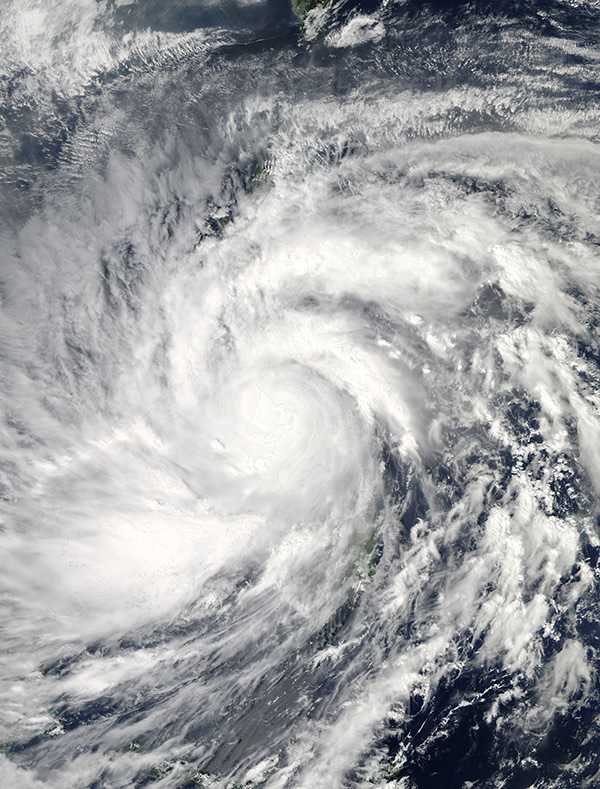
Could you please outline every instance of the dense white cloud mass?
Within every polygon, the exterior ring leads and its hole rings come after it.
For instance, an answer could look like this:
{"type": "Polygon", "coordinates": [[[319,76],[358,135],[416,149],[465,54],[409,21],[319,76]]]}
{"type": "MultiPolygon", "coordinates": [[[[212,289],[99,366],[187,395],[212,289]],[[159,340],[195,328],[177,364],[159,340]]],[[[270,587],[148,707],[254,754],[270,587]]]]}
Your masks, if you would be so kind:
{"type": "Polygon", "coordinates": [[[452,12],[384,2],[375,10],[338,2],[310,12],[302,30],[278,3],[21,2],[0,9],[2,100],[0,235],[0,462],[3,650],[0,689],[0,783],[9,787],[333,787],[593,786],[598,765],[597,495],[600,488],[599,352],[598,49],[590,35],[600,24],[592,5],[556,5],[552,12],[452,12]]]}

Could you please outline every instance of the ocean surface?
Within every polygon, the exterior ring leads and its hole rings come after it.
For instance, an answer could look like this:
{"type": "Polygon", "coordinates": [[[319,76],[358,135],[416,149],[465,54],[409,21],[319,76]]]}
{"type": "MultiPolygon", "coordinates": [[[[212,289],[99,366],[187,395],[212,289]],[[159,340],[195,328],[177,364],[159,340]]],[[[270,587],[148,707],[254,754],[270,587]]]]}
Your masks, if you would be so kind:
{"type": "Polygon", "coordinates": [[[596,0],[537,2],[296,1],[272,0],[1,0],[0,16],[0,786],[6,789],[256,789],[574,789],[600,787],[600,3],[596,0]]]}

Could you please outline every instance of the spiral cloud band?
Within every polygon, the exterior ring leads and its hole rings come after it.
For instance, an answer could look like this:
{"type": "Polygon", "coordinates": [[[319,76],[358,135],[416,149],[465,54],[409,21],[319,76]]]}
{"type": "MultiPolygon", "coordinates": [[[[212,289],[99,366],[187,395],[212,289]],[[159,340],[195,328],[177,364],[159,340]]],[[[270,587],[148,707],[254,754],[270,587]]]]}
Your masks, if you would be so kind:
{"type": "Polygon", "coordinates": [[[600,780],[598,569],[600,465],[599,82],[599,9],[592,2],[499,5],[334,1],[328,4],[243,0],[230,3],[8,0],[0,11],[3,132],[1,137],[0,324],[2,667],[0,686],[0,784],[9,787],[249,787],[329,789],[362,785],[403,789],[596,786],[600,780]]]}

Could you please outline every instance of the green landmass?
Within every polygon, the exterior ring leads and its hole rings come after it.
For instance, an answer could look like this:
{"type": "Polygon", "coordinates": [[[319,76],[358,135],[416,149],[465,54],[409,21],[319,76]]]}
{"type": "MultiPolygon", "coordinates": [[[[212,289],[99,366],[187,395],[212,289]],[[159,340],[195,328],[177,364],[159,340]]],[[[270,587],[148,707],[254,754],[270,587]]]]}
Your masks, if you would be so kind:
{"type": "Polygon", "coordinates": [[[330,0],[291,0],[292,10],[295,15],[302,21],[303,21],[307,14],[312,10],[319,7],[325,7],[329,4],[330,0]]]}

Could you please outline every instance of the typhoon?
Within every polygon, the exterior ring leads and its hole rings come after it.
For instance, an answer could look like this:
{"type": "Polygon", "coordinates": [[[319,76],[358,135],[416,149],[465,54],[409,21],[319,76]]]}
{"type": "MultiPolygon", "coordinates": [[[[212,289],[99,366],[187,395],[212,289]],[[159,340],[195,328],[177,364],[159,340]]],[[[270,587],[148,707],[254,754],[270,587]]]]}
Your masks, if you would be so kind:
{"type": "Polygon", "coordinates": [[[8,789],[257,789],[564,789],[600,786],[600,100],[600,7],[592,0],[451,3],[410,0],[4,0],[0,15],[0,785],[8,789]]]}

